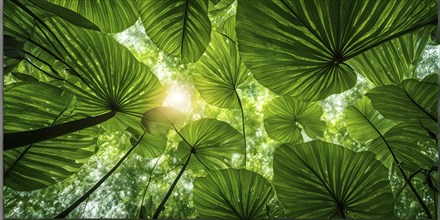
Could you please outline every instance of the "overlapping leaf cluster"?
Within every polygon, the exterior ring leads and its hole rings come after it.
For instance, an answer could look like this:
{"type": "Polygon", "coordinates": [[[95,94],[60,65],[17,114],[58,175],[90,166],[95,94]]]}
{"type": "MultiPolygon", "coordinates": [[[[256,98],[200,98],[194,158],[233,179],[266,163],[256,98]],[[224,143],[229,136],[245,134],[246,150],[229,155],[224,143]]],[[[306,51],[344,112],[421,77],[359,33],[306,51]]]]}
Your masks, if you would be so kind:
{"type": "Polygon", "coordinates": [[[438,77],[434,74],[419,80],[415,71],[423,50],[435,31],[437,2],[433,1],[351,1],[339,0],[317,1],[287,0],[262,1],[240,0],[169,0],[165,1],[145,0],[110,1],[106,2],[54,0],[42,1],[9,0],[4,3],[4,73],[14,81],[5,86],[4,121],[5,138],[4,149],[5,185],[17,191],[29,191],[50,187],[77,172],[99,148],[98,135],[117,132],[131,135],[131,144],[116,165],[81,197],[55,217],[65,217],[92,194],[124,161],[132,152],[147,158],[159,157],[165,152],[168,133],[177,134],[179,141],[173,160],[181,161],[182,167],[159,205],[141,199],[136,217],[159,218],[180,178],[189,171],[203,170],[206,175],[194,181],[193,201],[199,217],[222,219],[258,219],[279,217],[300,218],[394,218],[395,203],[404,189],[409,188],[424,217],[433,218],[437,216],[438,171],[437,140],[438,112],[437,107],[438,77]],[[188,116],[178,110],[161,106],[164,98],[164,89],[155,74],[126,48],[113,39],[110,33],[122,32],[137,21],[141,21],[147,36],[159,49],[173,57],[181,64],[194,66],[193,79],[200,96],[209,104],[220,108],[239,109],[241,113],[241,131],[223,121],[211,117],[190,121],[188,116]],[[267,179],[249,166],[249,152],[258,147],[251,144],[245,115],[254,113],[244,111],[242,89],[254,79],[278,96],[264,105],[264,128],[268,136],[279,143],[273,157],[273,179],[267,179]],[[326,124],[320,102],[328,97],[351,89],[358,80],[357,73],[366,78],[374,87],[353,105],[345,109],[346,125],[352,138],[366,146],[362,152],[325,141],[326,124]],[[210,20],[236,8],[236,13],[216,24],[210,20]],[[394,177],[403,182],[401,189],[396,189],[391,181],[394,177]],[[417,188],[416,183],[423,180],[426,184],[417,188]]]}

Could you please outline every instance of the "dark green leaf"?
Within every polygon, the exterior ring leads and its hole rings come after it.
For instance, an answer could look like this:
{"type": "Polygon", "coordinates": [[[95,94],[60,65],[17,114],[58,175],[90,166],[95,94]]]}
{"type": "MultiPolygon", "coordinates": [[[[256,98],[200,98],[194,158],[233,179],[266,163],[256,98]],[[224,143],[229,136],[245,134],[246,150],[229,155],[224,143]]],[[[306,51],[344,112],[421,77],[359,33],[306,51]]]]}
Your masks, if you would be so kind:
{"type": "MultiPolygon", "coordinates": [[[[5,175],[5,185],[17,190],[34,190],[44,188],[63,180],[73,174],[94,154],[99,130],[95,127],[83,130],[28,146],[6,151],[4,153],[5,175]]],[[[75,96],[58,88],[40,83],[24,83],[14,87],[5,92],[4,121],[4,129],[5,133],[24,131],[46,127],[74,119],[71,115],[75,104],[75,96]]]]}
{"type": "MultiPolygon", "coordinates": [[[[39,7],[44,10],[51,12],[75,25],[86,28],[100,31],[99,27],[82,16],[73,11],[63,7],[53,4],[48,1],[44,0],[29,0],[31,3],[39,7]]],[[[69,1],[71,3],[74,1],[69,1]]],[[[87,1],[90,2],[92,1],[87,1]]]]}
{"type": "Polygon", "coordinates": [[[266,219],[271,217],[267,215],[266,205],[274,196],[274,192],[269,182],[262,175],[242,169],[227,169],[211,172],[208,176],[196,180],[194,187],[194,204],[201,218],[216,219],[266,219]]]}
{"type": "Polygon", "coordinates": [[[248,78],[247,69],[241,61],[237,46],[226,37],[213,31],[210,45],[205,53],[196,64],[195,67],[194,79],[196,87],[200,93],[203,99],[209,103],[218,107],[232,108],[240,106],[236,89],[240,87],[248,78]]]}
{"type": "Polygon", "coordinates": [[[240,52],[245,64],[260,83],[280,95],[291,95],[300,97],[305,100],[321,100],[332,94],[339,93],[349,89],[356,84],[356,74],[345,62],[351,58],[388,40],[435,22],[437,18],[436,1],[367,1],[361,0],[345,1],[341,0],[323,1],[300,1],[286,0],[284,1],[239,1],[237,8],[237,33],[240,52]]]}
{"type": "Polygon", "coordinates": [[[286,207],[286,215],[290,218],[312,218],[316,219],[333,218],[356,218],[360,219],[393,218],[394,200],[388,178],[388,170],[368,152],[361,152],[357,153],[337,145],[319,141],[313,141],[297,145],[282,145],[276,151],[274,157],[274,184],[278,197],[286,207]]]}
{"type": "Polygon", "coordinates": [[[353,105],[346,108],[346,124],[350,132],[350,135],[357,141],[365,143],[377,138],[382,134],[383,134],[396,124],[392,120],[385,118],[376,111],[371,104],[370,100],[366,97],[362,98],[353,105]]]}
{"type": "MultiPolygon", "coordinates": [[[[429,135],[427,131],[421,125],[419,121],[413,120],[396,125],[384,134],[383,135],[384,138],[393,151],[399,161],[404,165],[401,166],[414,170],[421,168],[428,169],[437,163],[433,160],[436,158],[437,150],[437,144],[429,135]]],[[[394,162],[391,154],[384,141],[381,137],[377,137],[374,141],[372,141],[369,147],[370,151],[376,154],[376,158],[379,160],[389,168],[391,168],[394,162]]],[[[438,128],[435,126],[430,128],[432,131],[437,132],[438,128]]]]}
{"type": "MultiPolygon", "coordinates": [[[[83,16],[98,26],[102,31],[112,33],[120,32],[135,24],[139,17],[136,0],[113,1],[115,0],[101,2],[103,1],[87,0],[48,0],[51,2],[76,12],[83,16]]],[[[68,21],[72,22],[72,20],[77,18],[69,16],[68,21]]],[[[65,18],[67,15],[65,14],[61,17],[65,18]]],[[[58,13],[62,13],[59,10],[58,13]]],[[[38,0],[35,2],[39,2],[38,0]]]]}
{"type": "Polygon", "coordinates": [[[437,83],[426,82],[409,79],[402,82],[398,85],[387,85],[374,88],[366,94],[371,100],[372,105],[384,116],[390,119],[398,121],[406,121],[410,119],[427,119],[432,121],[432,123],[437,123],[438,120],[437,115],[438,111],[437,108],[439,88],[437,83]]]}
{"type": "MultiPolygon", "coordinates": [[[[49,39],[45,39],[43,33],[38,32],[38,36],[45,40],[42,53],[33,55],[43,59],[53,59],[53,53],[68,69],[67,73],[52,72],[52,74],[68,79],[62,86],[73,93],[78,99],[76,111],[88,115],[97,115],[112,110],[117,112],[116,116],[106,123],[105,127],[109,130],[123,130],[128,126],[134,126],[141,130],[140,121],[142,114],[151,108],[161,105],[163,95],[160,82],[154,74],[142,63],[137,60],[127,49],[105,34],[94,31],[82,29],[59,20],[52,20],[47,23],[55,32],[62,46],[58,45],[59,54],[50,46],[49,39]],[[74,83],[66,77],[77,78],[78,82],[74,83]]],[[[37,65],[44,65],[40,62],[33,61],[37,65]]]]}
{"type": "Polygon", "coordinates": [[[176,57],[183,63],[189,63],[197,61],[205,51],[210,40],[211,24],[208,15],[208,0],[201,0],[197,1],[187,0],[143,0],[139,2],[140,16],[145,28],[146,32],[149,37],[159,48],[176,57]]]}
{"type": "Polygon", "coordinates": [[[312,138],[322,137],[325,130],[325,122],[320,120],[323,112],[319,104],[300,101],[293,97],[284,96],[275,98],[264,107],[264,123],[265,129],[269,136],[274,139],[286,143],[296,142],[296,143],[304,141],[301,132],[303,129],[307,135],[312,138]]]}
{"type": "Polygon", "coordinates": [[[376,85],[383,85],[396,84],[406,79],[417,78],[416,69],[417,65],[427,43],[433,29],[432,25],[419,30],[392,40],[359,55],[348,61],[349,65],[376,85]]]}
{"type": "Polygon", "coordinates": [[[179,132],[185,140],[179,141],[177,152],[178,156],[183,160],[188,157],[189,154],[193,153],[188,166],[189,169],[204,169],[215,170],[223,168],[228,168],[232,166],[232,157],[239,154],[243,155],[245,151],[243,142],[243,138],[241,134],[227,123],[213,119],[200,119],[189,124],[183,127],[179,132]]]}

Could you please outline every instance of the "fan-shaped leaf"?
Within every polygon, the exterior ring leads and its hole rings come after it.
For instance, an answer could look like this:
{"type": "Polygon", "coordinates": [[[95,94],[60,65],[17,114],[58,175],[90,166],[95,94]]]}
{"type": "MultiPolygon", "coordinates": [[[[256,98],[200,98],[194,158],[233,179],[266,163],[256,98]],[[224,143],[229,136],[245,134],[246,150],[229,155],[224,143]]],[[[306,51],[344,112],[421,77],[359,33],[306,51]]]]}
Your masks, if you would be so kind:
{"type": "MultiPolygon", "coordinates": [[[[4,151],[5,181],[5,185],[17,190],[32,190],[44,188],[64,179],[76,172],[88,159],[96,151],[96,143],[99,130],[95,127],[90,128],[31,145],[10,150],[4,151]]],[[[4,115],[4,129],[5,133],[24,131],[46,127],[74,119],[71,114],[73,110],[75,102],[75,97],[71,94],[55,87],[40,83],[24,83],[13,87],[5,92],[4,115]]]]}
{"type": "Polygon", "coordinates": [[[376,111],[371,104],[370,100],[366,97],[364,97],[358,101],[354,105],[347,107],[346,112],[346,124],[350,132],[351,136],[355,139],[360,142],[368,142],[378,137],[386,132],[396,124],[392,120],[385,118],[376,111]]]}
{"type": "Polygon", "coordinates": [[[189,63],[197,61],[205,51],[210,40],[211,24],[208,15],[208,0],[201,0],[197,1],[187,0],[162,0],[160,1],[152,0],[139,1],[140,16],[145,28],[147,34],[151,39],[159,48],[172,55],[179,58],[182,63],[189,63]]]}
{"type": "MultiPolygon", "coordinates": [[[[118,123],[121,125],[119,130],[124,130],[127,126],[135,124],[135,126],[140,128],[139,120],[144,112],[153,107],[160,105],[163,98],[160,82],[154,74],[143,64],[138,61],[128,50],[106,35],[98,32],[82,29],[59,20],[52,20],[48,22],[48,26],[55,31],[56,37],[61,45],[55,44],[58,49],[51,47],[48,39],[42,36],[51,35],[43,32],[36,33],[44,42],[40,45],[43,50],[41,54],[30,55],[31,58],[38,57],[45,60],[47,56],[61,60],[69,74],[64,74],[54,71],[51,75],[57,75],[62,78],[66,75],[77,79],[78,83],[74,83],[69,78],[62,86],[66,89],[74,93],[78,100],[76,111],[88,115],[96,115],[111,110],[116,111],[117,115],[112,120],[117,122],[108,122],[109,127],[118,128],[118,123]]],[[[34,64],[44,66],[44,61],[39,63],[38,59],[33,59],[34,64]]]]}
{"type": "MultiPolygon", "coordinates": [[[[154,135],[146,133],[140,141],[134,152],[146,158],[154,158],[158,157],[164,153],[167,143],[167,136],[165,135],[154,135]]],[[[131,145],[134,145],[137,141],[133,140],[131,145]]]]}
{"type": "MultiPolygon", "coordinates": [[[[428,135],[428,131],[422,126],[421,122],[414,120],[396,125],[384,134],[383,136],[387,143],[384,142],[383,138],[379,137],[372,141],[369,147],[370,151],[376,154],[376,158],[389,168],[391,168],[393,163],[394,163],[392,155],[386,145],[386,143],[390,146],[398,160],[401,162],[403,167],[409,168],[415,170],[419,168],[429,169],[436,164],[434,157],[437,158],[437,143],[428,135]]],[[[435,126],[432,128],[426,128],[433,132],[437,132],[438,128],[435,126]]]]}
{"type": "Polygon", "coordinates": [[[379,218],[393,218],[394,199],[388,179],[388,170],[368,152],[362,152],[356,153],[340,146],[319,141],[313,141],[295,146],[291,145],[282,145],[276,151],[274,157],[274,183],[278,197],[286,207],[286,213],[288,217],[295,218],[360,218],[364,219],[379,218]]]}
{"type": "Polygon", "coordinates": [[[349,65],[376,85],[383,85],[396,84],[406,79],[417,78],[417,75],[415,71],[421,55],[430,37],[433,27],[429,26],[398,38],[394,39],[363,53],[348,61],[349,65]]]}
{"type": "Polygon", "coordinates": [[[241,134],[227,123],[213,119],[200,119],[189,124],[183,127],[179,132],[184,139],[179,143],[177,151],[179,157],[183,160],[188,157],[190,153],[194,154],[191,158],[189,162],[188,168],[193,169],[201,169],[205,168],[211,170],[231,167],[232,156],[235,154],[244,154],[245,148],[244,150],[243,138],[241,134]]]}
{"type": "Polygon", "coordinates": [[[320,120],[323,112],[319,104],[300,101],[293,97],[284,96],[275,98],[264,107],[264,123],[265,129],[269,136],[273,139],[287,143],[294,142],[302,142],[303,139],[301,134],[301,130],[304,130],[306,134],[312,138],[322,137],[325,129],[325,122],[320,120]]]}
{"type": "Polygon", "coordinates": [[[237,33],[240,52],[245,64],[260,83],[280,95],[288,95],[299,96],[306,100],[321,100],[332,94],[339,93],[353,87],[356,81],[356,75],[352,69],[345,64],[347,60],[383,42],[431,23],[437,22],[436,1],[415,2],[411,1],[365,1],[361,0],[349,1],[338,0],[328,1],[248,1],[238,1],[237,12],[237,33]]]}
{"type": "Polygon", "coordinates": [[[270,217],[267,213],[266,206],[271,198],[275,197],[272,187],[264,177],[256,173],[242,169],[228,169],[211,172],[208,176],[196,180],[194,187],[194,204],[201,218],[218,219],[266,219],[270,217]]]}
{"type": "MultiPolygon", "coordinates": [[[[80,14],[98,26],[102,31],[112,33],[120,32],[131,26],[135,24],[139,17],[136,0],[113,1],[105,1],[105,2],[85,0],[77,0],[73,1],[69,0],[48,0],[57,5],[67,8],[80,14]]],[[[68,19],[68,21],[72,22],[72,19],[68,19]]],[[[88,26],[79,25],[87,28],[88,26]]],[[[66,16],[65,13],[62,17],[66,16]]]]}
{"type": "Polygon", "coordinates": [[[389,170],[394,162],[392,154],[388,148],[387,144],[389,145],[399,162],[403,162],[404,166],[416,169],[417,167],[430,168],[433,164],[432,157],[436,155],[431,153],[435,150],[435,143],[428,135],[428,131],[421,126],[421,123],[427,124],[422,126],[429,126],[430,131],[436,132],[436,126],[432,127],[433,123],[425,120],[419,122],[417,120],[396,125],[393,121],[383,117],[373,108],[368,98],[364,97],[353,106],[348,107],[346,115],[347,119],[347,125],[350,131],[351,136],[357,140],[365,143],[372,141],[368,146],[368,150],[376,154],[376,158],[383,163],[389,170]]]}
{"type": "MultiPolygon", "coordinates": [[[[12,36],[16,38],[26,38],[34,29],[34,27],[35,21],[26,17],[23,16],[24,12],[20,9],[11,1],[8,1],[4,2],[4,27],[3,31],[5,36],[12,36]]],[[[21,41],[18,39],[13,39],[16,40],[21,41]]]]}
{"type": "Polygon", "coordinates": [[[235,89],[239,88],[248,78],[247,69],[241,61],[237,46],[226,37],[213,31],[210,45],[206,52],[196,64],[195,69],[194,79],[196,87],[204,100],[211,104],[219,107],[232,108],[239,106],[238,96],[235,89]]]}
{"type": "Polygon", "coordinates": [[[150,110],[145,113],[144,114],[141,122],[147,131],[152,134],[157,135],[163,134],[166,135],[170,129],[176,129],[182,125],[184,118],[184,114],[178,110],[170,107],[164,107],[160,106],[162,107],[157,107],[150,110]]]}
{"type": "Polygon", "coordinates": [[[439,88],[437,83],[426,82],[409,79],[402,82],[398,85],[387,85],[374,88],[366,94],[371,100],[372,104],[381,114],[390,119],[398,121],[406,121],[410,119],[426,119],[430,120],[434,123],[438,123],[437,112],[438,112],[437,108],[439,88]]]}

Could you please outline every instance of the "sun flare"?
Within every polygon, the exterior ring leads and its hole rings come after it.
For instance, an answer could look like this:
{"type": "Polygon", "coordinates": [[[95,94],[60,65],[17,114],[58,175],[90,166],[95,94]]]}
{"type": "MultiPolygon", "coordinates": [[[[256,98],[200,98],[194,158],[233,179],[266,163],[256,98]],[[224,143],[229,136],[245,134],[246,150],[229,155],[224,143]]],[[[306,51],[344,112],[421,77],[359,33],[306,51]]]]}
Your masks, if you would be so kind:
{"type": "Polygon", "coordinates": [[[187,112],[190,109],[191,105],[191,96],[189,92],[184,86],[174,85],[173,84],[168,90],[167,96],[163,102],[163,106],[172,107],[177,109],[183,112],[187,112]]]}

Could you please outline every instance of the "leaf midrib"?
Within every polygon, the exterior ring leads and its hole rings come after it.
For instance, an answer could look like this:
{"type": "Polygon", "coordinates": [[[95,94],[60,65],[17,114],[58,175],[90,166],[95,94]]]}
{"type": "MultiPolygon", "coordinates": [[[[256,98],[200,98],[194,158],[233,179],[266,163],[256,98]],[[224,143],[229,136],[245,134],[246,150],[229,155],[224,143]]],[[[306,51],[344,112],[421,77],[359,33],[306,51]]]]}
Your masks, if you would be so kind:
{"type": "Polygon", "coordinates": [[[413,99],[404,88],[403,91],[410,101],[419,109],[431,119],[437,123],[438,123],[438,119],[433,116],[428,112],[413,99]]]}
{"type": "Polygon", "coordinates": [[[187,25],[187,21],[189,12],[189,1],[191,0],[185,0],[184,10],[183,19],[183,26],[181,40],[180,53],[180,57],[182,61],[183,58],[183,50],[186,32],[187,25]]]}
{"type": "Polygon", "coordinates": [[[325,187],[330,194],[337,206],[339,207],[340,202],[342,202],[343,201],[338,201],[335,195],[329,188],[327,184],[317,173],[314,169],[310,166],[309,165],[304,159],[297,154],[299,159],[300,159],[303,164],[314,174],[325,187]]]}

